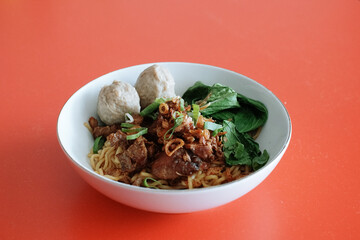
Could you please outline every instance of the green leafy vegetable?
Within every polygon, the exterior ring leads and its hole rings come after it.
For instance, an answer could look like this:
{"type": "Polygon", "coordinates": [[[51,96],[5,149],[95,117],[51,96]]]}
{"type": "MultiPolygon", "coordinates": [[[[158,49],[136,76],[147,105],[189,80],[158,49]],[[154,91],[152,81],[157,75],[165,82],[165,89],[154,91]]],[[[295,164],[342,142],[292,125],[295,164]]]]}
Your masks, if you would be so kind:
{"type": "Polygon", "coordinates": [[[196,101],[203,100],[209,93],[211,87],[206,85],[199,81],[197,81],[192,87],[188,88],[186,92],[184,93],[182,97],[186,103],[187,102],[190,106],[190,104],[194,104],[196,101]]]}
{"type": "Polygon", "coordinates": [[[248,132],[264,125],[267,120],[268,114],[267,109],[264,104],[256,100],[248,98],[245,96],[237,93],[232,89],[226,86],[219,84],[215,84],[212,86],[208,86],[200,82],[197,82],[185,92],[183,96],[184,100],[188,103],[192,103],[196,102],[202,105],[209,105],[200,112],[206,117],[212,117],[220,123],[225,120],[231,121],[235,124],[238,131],[241,132],[248,132]]]}
{"type": "Polygon", "coordinates": [[[267,162],[269,158],[269,155],[267,151],[265,150],[264,150],[262,155],[260,156],[258,156],[253,159],[252,166],[253,170],[255,171],[259,169],[264,166],[267,162]]]}
{"type": "Polygon", "coordinates": [[[184,93],[182,97],[188,104],[192,104],[196,103],[202,106],[206,104],[209,105],[200,112],[205,116],[207,116],[212,114],[223,110],[232,108],[239,107],[239,103],[237,101],[237,93],[230,88],[222,85],[218,83],[210,87],[198,81],[184,93]]]}
{"type": "Polygon", "coordinates": [[[104,144],[106,139],[104,137],[100,136],[96,138],[94,142],[93,149],[93,153],[97,154],[100,149],[102,149],[102,148],[104,144]]]}
{"type": "Polygon", "coordinates": [[[215,113],[211,116],[215,119],[220,121],[227,120],[233,122],[236,126],[237,130],[240,132],[248,132],[257,128],[264,125],[267,120],[267,110],[263,112],[261,112],[248,105],[242,105],[242,107],[233,109],[229,109],[215,113]]]}
{"type": "Polygon", "coordinates": [[[252,139],[248,134],[239,132],[236,127],[232,122],[225,120],[223,123],[223,131],[227,133],[224,136],[224,153],[225,159],[227,164],[232,165],[243,164],[251,166],[255,170],[266,164],[269,158],[269,156],[266,150],[262,153],[259,148],[259,144],[252,139]]]}
{"type": "Polygon", "coordinates": [[[237,113],[235,117],[235,124],[238,131],[243,132],[247,132],[255,129],[259,127],[264,125],[266,123],[268,116],[268,112],[266,107],[262,102],[252,99],[246,97],[238,93],[237,98],[237,99],[241,107],[239,108],[237,113]]]}
{"type": "Polygon", "coordinates": [[[211,117],[216,120],[216,124],[221,125],[223,127],[215,126],[206,122],[204,127],[210,130],[214,129],[213,136],[216,136],[220,131],[227,132],[224,136],[224,154],[227,164],[232,165],[243,164],[251,166],[256,170],[265,165],[269,158],[269,155],[265,149],[263,153],[259,150],[259,145],[246,133],[264,125],[267,120],[268,114],[266,106],[262,103],[258,101],[237,93],[232,89],[226,86],[219,84],[215,84],[211,87],[200,82],[196,82],[193,86],[188,89],[183,95],[184,100],[189,104],[198,104],[202,110],[200,110],[201,114],[206,117],[211,117]]]}
{"type": "Polygon", "coordinates": [[[220,128],[222,128],[222,125],[212,122],[210,122],[206,121],[205,123],[204,121],[204,128],[209,130],[214,131],[220,128]]]}
{"type": "Polygon", "coordinates": [[[212,136],[216,136],[217,134],[223,130],[223,126],[222,128],[219,128],[213,131],[212,136]]]}
{"type": "Polygon", "coordinates": [[[219,132],[223,130],[223,126],[222,125],[211,122],[205,122],[204,125],[204,129],[207,129],[213,131],[212,136],[216,136],[219,132]]]}
{"type": "Polygon", "coordinates": [[[240,106],[237,100],[237,93],[233,90],[230,88],[217,83],[212,86],[210,91],[208,94],[208,98],[204,105],[206,104],[210,105],[201,111],[201,113],[205,116],[209,116],[213,114],[214,113],[227,109],[235,108],[240,106]]]}

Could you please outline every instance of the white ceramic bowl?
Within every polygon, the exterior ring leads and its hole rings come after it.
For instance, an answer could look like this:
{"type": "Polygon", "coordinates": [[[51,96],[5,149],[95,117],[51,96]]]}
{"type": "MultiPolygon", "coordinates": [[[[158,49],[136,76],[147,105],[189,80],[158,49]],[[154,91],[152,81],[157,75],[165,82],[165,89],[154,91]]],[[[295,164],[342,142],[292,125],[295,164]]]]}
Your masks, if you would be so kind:
{"type": "Polygon", "coordinates": [[[167,67],[174,77],[176,84],[176,93],[181,96],[185,90],[199,80],[209,85],[220,83],[231,87],[239,93],[264,103],[268,109],[269,114],[268,119],[257,141],[260,145],[261,150],[266,149],[270,156],[268,163],[261,169],[239,180],[210,188],[187,190],[165,190],[144,188],[113,181],[99,175],[92,170],[87,155],[93,144],[93,139],[87,128],[83,125],[90,116],[97,116],[96,111],[97,96],[101,88],[105,85],[111,84],[115,80],[121,80],[134,85],[139,74],[154,63],[129,67],[106,74],[90,82],[78,90],[64,105],[58,118],[57,131],[59,143],[76,171],[80,174],[83,179],[100,192],[116,201],[132,207],[149,211],[167,213],[182,213],[198,211],[213,208],[230,202],[242,196],[260,184],[274,169],[287,149],[291,136],[291,123],[290,118],[283,104],[273,93],[255,81],[235,72],[212,66],[190,63],[169,62],[157,64],[167,67]]]}

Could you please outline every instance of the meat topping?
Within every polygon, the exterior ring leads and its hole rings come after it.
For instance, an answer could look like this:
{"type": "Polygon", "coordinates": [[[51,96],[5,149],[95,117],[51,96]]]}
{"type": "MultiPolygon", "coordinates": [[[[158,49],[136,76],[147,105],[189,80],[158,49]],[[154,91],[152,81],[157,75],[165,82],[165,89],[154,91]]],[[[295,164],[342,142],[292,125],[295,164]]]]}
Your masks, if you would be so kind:
{"type": "Polygon", "coordinates": [[[183,148],[178,150],[171,156],[167,156],[164,152],[160,153],[158,157],[154,162],[152,166],[152,173],[156,176],[162,179],[175,179],[181,176],[188,176],[194,173],[207,167],[206,163],[203,163],[200,158],[194,157],[190,157],[188,152],[183,148]],[[187,161],[190,159],[192,161],[187,161]]]}
{"type": "Polygon", "coordinates": [[[127,172],[132,172],[136,170],[139,170],[145,167],[147,162],[147,157],[148,153],[147,149],[145,145],[145,139],[141,136],[135,140],[133,144],[128,147],[125,151],[116,155],[120,163],[120,164],[122,171],[127,172]]]}

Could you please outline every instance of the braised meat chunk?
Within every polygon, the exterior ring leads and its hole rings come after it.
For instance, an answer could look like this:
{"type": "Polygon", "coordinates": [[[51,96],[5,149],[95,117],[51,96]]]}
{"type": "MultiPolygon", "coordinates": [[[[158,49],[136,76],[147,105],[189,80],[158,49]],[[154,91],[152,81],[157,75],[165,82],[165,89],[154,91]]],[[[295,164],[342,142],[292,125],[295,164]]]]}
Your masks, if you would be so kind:
{"type": "Polygon", "coordinates": [[[107,126],[100,126],[99,127],[98,122],[94,117],[90,117],[88,123],[89,121],[89,124],[92,129],[92,134],[94,138],[96,138],[100,136],[106,137],[110,135],[111,133],[115,133],[119,128],[119,126],[114,124],[115,125],[107,126]]]}
{"type": "Polygon", "coordinates": [[[181,176],[188,176],[198,171],[204,169],[208,166],[199,159],[200,158],[194,157],[190,157],[189,153],[185,149],[181,148],[175,152],[172,156],[168,156],[166,153],[162,152],[154,162],[152,166],[152,173],[156,176],[161,179],[165,179],[170,180],[175,179],[181,176]]]}
{"type": "Polygon", "coordinates": [[[135,140],[125,151],[116,155],[120,163],[120,166],[123,172],[127,172],[130,173],[136,170],[140,170],[146,166],[148,157],[148,153],[147,149],[145,145],[145,140],[146,139],[141,136],[135,140]]]}
{"type": "Polygon", "coordinates": [[[116,148],[118,148],[120,146],[124,149],[126,149],[129,143],[128,144],[127,135],[125,133],[120,130],[118,130],[114,133],[110,134],[107,138],[107,139],[110,143],[110,145],[116,148]]]}

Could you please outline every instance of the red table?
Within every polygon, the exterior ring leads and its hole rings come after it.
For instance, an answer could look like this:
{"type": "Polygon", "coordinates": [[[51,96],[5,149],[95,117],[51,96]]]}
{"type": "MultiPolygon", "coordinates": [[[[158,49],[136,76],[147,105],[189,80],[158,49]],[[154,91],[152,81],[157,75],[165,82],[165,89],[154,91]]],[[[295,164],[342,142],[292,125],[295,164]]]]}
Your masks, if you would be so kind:
{"type": "Polygon", "coordinates": [[[360,239],[359,151],[360,29],[360,0],[270,1],[261,0],[225,1],[99,1],[87,0],[39,1],[1,0],[0,5],[0,94],[1,98],[0,141],[2,156],[0,172],[0,239],[237,239],[360,239]],[[65,101],[81,86],[105,73],[128,66],[158,61],[180,61],[210,64],[236,71],[256,80],[274,92],[286,106],[292,119],[293,133],[290,146],[274,172],[254,190],[243,197],[227,205],[206,211],[188,214],[155,214],[126,207],[103,196],[83,181],[70,166],[57,141],[56,130],[57,117],[65,101]]]}

